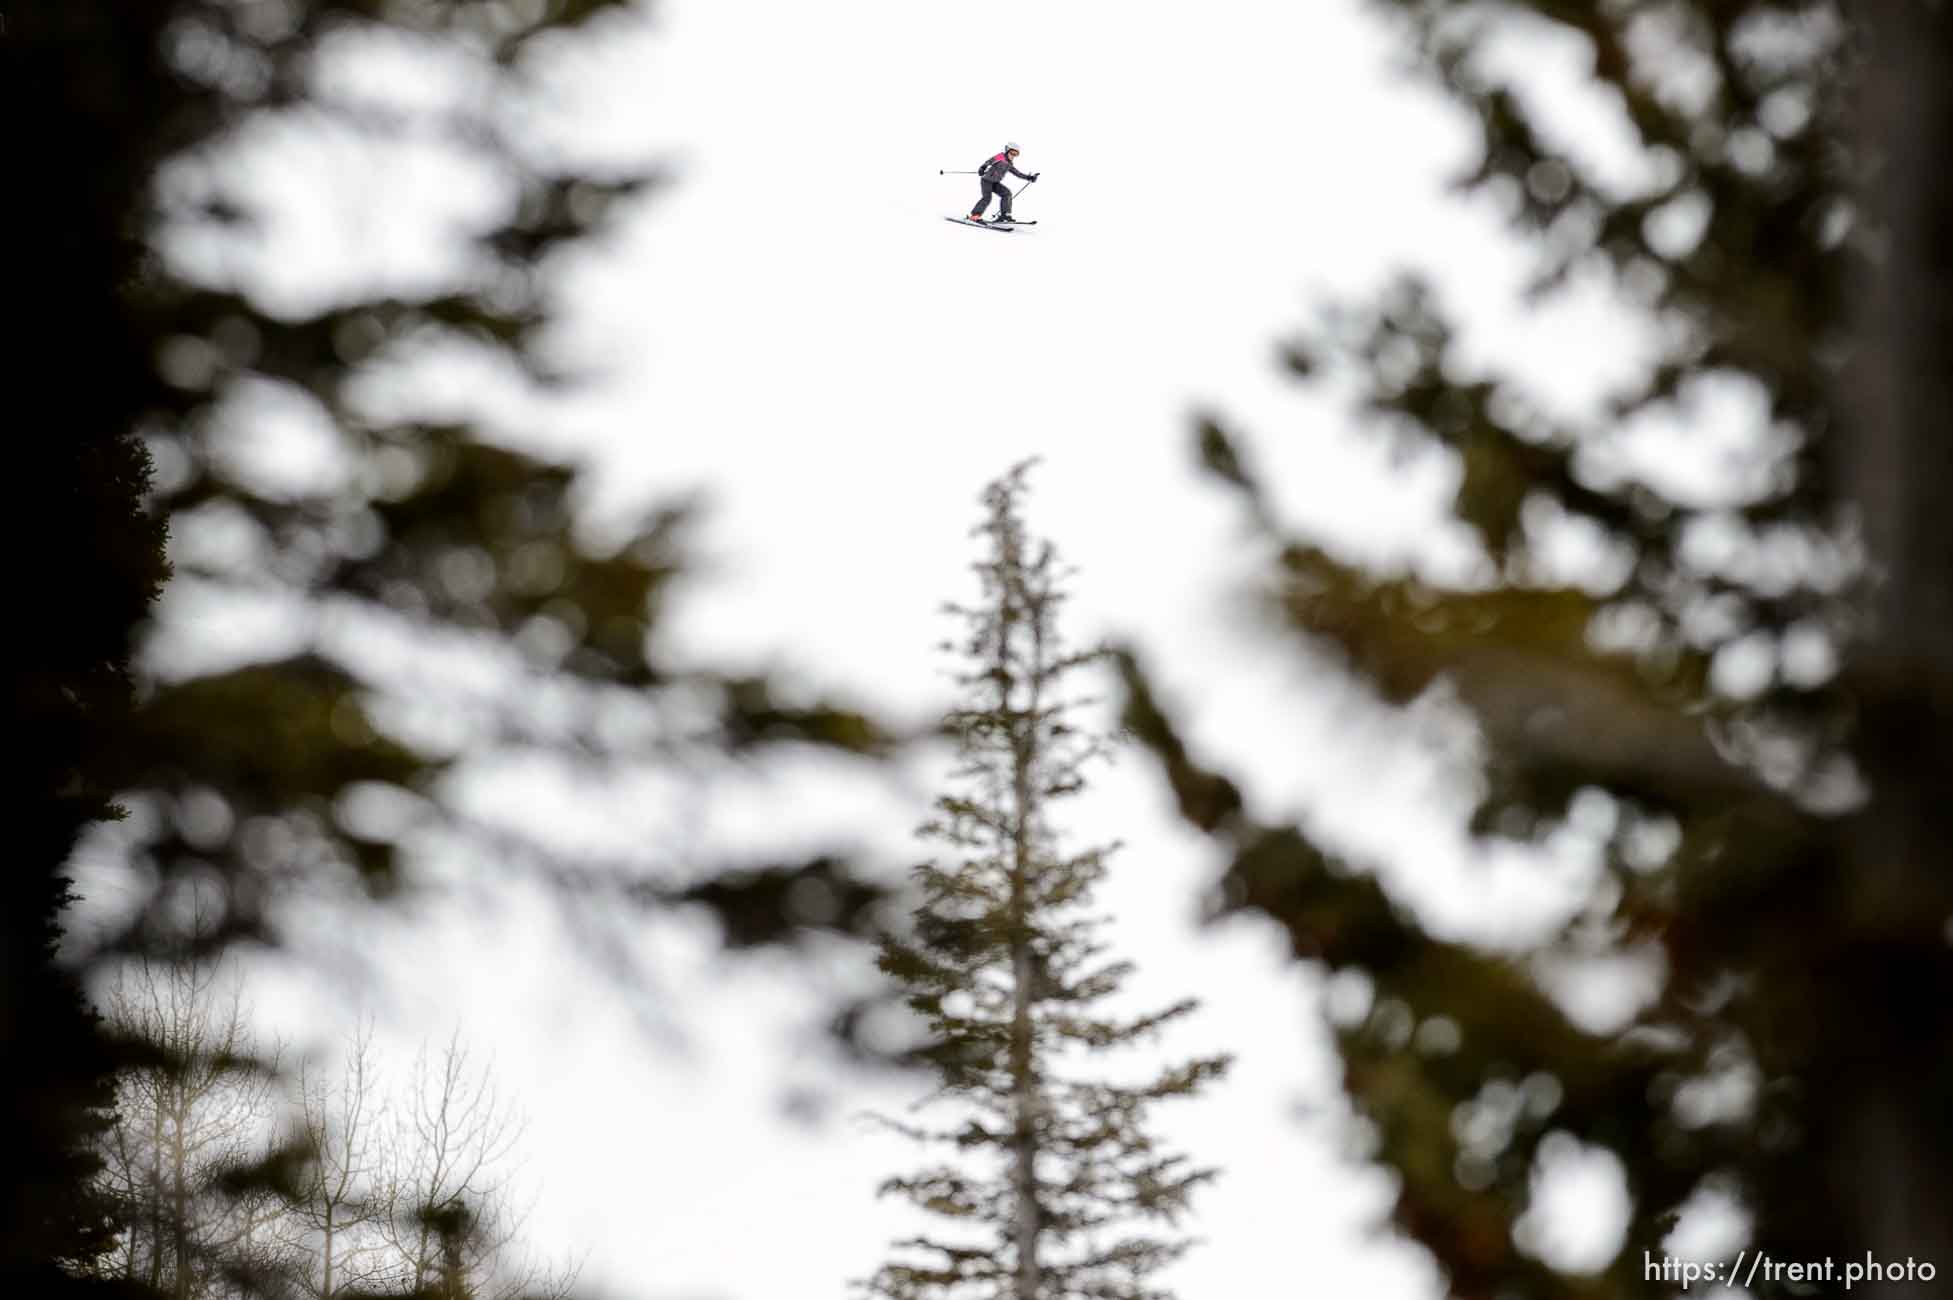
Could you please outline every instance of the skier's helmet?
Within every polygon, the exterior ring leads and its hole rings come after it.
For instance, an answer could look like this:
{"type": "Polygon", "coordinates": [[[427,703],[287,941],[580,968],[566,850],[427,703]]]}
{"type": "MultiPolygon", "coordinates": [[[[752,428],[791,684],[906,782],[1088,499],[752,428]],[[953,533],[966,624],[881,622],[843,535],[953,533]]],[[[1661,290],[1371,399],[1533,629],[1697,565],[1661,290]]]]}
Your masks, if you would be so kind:
{"type": "Polygon", "coordinates": [[[1007,142],[1005,149],[1007,153],[1021,153],[1020,146],[1014,142],[1007,142]]]}

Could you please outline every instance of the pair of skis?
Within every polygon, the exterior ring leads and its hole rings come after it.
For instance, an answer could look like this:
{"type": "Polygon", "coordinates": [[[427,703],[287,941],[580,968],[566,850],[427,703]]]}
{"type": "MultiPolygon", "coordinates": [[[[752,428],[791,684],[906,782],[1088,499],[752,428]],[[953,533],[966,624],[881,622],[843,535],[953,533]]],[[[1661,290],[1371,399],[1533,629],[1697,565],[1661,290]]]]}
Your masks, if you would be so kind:
{"type": "Polygon", "coordinates": [[[949,216],[945,220],[989,230],[1008,231],[1016,228],[1036,225],[1037,221],[1009,221],[973,220],[967,217],[949,216]]]}
{"type": "MultiPolygon", "coordinates": [[[[1035,226],[1037,221],[1014,221],[971,219],[964,216],[949,216],[944,219],[954,223],[967,225],[989,230],[1009,231],[1018,227],[1035,226]]],[[[1003,188],[1013,200],[1030,187],[1031,181],[1027,180],[1024,185],[1014,190],[1009,189],[1006,182],[1003,188]]],[[[955,172],[960,175],[982,175],[982,170],[975,172],[955,172]]],[[[939,170],[939,175],[952,174],[946,170],[939,170]]]]}

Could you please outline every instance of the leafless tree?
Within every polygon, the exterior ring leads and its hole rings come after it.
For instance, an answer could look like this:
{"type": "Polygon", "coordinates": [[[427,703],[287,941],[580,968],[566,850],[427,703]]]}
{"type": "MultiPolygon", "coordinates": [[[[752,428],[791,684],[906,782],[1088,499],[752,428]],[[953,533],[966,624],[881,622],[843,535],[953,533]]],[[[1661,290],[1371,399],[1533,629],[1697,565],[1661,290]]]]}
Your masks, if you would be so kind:
{"type": "Polygon", "coordinates": [[[144,1062],[123,1071],[117,1087],[118,1120],[106,1138],[104,1179],[120,1210],[123,1231],[105,1266],[114,1276],[179,1300],[218,1295],[239,1266],[261,1267],[271,1247],[265,1224],[279,1211],[269,1191],[225,1191],[226,1175],[261,1161],[271,1142],[279,1099],[276,1087],[278,1051],[262,1052],[251,1030],[249,1010],[234,974],[215,962],[171,962],[143,959],[124,967],[106,993],[106,1018],[115,1034],[143,1051],[144,1062]]]}
{"type": "Polygon", "coordinates": [[[302,1148],[308,1161],[287,1226],[290,1242],[304,1261],[300,1294],[321,1300],[354,1294],[398,1294],[440,1300],[540,1300],[568,1296],[577,1268],[542,1262],[524,1253],[517,1243],[529,1207],[517,1200],[515,1154],[527,1125],[498,1089],[488,1068],[476,1066],[457,1031],[438,1052],[423,1043],[405,1086],[388,1089],[380,1078],[372,1026],[364,1025],[353,1034],[335,1080],[302,1068],[298,1088],[302,1148]]]}
{"type": "Polygon", "coordinates": [[[425,1042],[416,1058],[411,1093],[400,1103],[390,1181],[389,1243],[405,1266],[413,1293],[449,1300],[506,1300],[567,1295],[577,1272],[573,1266],[551,1266],[522,1253],[516,1244],[529,1207],[517,1201],[515,1152],[526,1130],[526,1120],[503,1098],[488,1068],[474,1066],[457,1030],[437,1054],[425,1042]]]}
{"type": "Polygon", "coordinates": [[[439,1050],[425,1043],[400,1086],[386,1087],[371,1022],[358,1025],[335,1064],[302,1061],[283,1088],[278,1051],[260,1052],[240,984],[219,964],[143,961],[126,967],[104,1000],[115,1033],[140,1049],[142,1063],[124,1071],[118,1086],[118,1119],[105,1140],[105,1183],[121,1213],[122,1231],[101,1272],[175,1300],[292,1295],[317,1300],[387,1294],[455,1300],[543,1300],[568,1295],[578,1269],[530,1257],[517,1243],[529,1206],[517,1198],[515,1155],[527,1125],[455,1032],[439,1050]],[[292,1158],[284,1179],[230,1176],[272,1169],[280,1152],[292,1158]]]}
{"type": "Polygon", "coordinates": [[[388,1143],[370,1022],[363,1022],[351,1035],[336,1078],[308,1062],[300,1065],[297,1082],[297,1120],[305,1163],[285,1227],[289,1240],[305,1261],[299,1275],[299,1294],[327,1300],[347,1293],[386,1290],[404,1280],[396,1258],[388,1248],[386,1227],[392,1200],[388,1143]]]}

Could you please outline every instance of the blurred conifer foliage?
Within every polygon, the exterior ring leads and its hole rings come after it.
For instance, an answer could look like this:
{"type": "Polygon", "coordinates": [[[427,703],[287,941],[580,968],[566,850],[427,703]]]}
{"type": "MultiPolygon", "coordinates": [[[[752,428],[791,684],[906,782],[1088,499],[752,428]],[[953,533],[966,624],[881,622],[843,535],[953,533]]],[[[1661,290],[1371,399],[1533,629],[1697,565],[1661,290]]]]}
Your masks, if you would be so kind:
{"type": "MultiPolygon", "coordinates": [[[[652,650],[666,595],[681,568],[686,507],[664,506],[605,536],[579,518],[575,473],[511,446],[509,426],[573,378],[545,341],[562,251],[600,229],[656,176],[562,164],[525,129],[550,96],[533,64],[539,46],[601,41],[627,4],[259,3],[185,4],[162,34],[164,57],[200,91],[208,128],[173,153],[154,192],[165,252],[139,287],[175,407],[149,431],[159,467],[156,502],[172,526],[175,585],[159,622],[164,670],[121,776],[157,810],[142,851],[164,881],[192,864],[228,882],[231,932],[257,929],[284,885],[335,876],[380,894],[399,883],[401,841],[419,824],[462,837],[451,849],[524,855],[565,884],[657,894],[642,878],[579,870],[560,844],[520,817],[470,818],[440,791],[482,754],[501,762],[547,759],[593,787],[654,767],[690,772],[776,743],[805,742],[865,753],[884,743],[874,723],[849,710],[783,699],[767,681],[668,668],[652,650]],[[246,149],[287,147],[304,155],[312,129],[338,144],[319,160],[353,170],[392,135],[424,136],[431,156],[414,164],[493,196],[454,220],[441,271],[403,276],[353,267],[297,309],[262,305],[263,287],[198,254],[279,220],[278,199],[260,196],[246,149]],[[270,612],[280,652],[197,653],[227,610],[270,612]],[[364,57],[399,60],[379,76],[425,61],[431,107],[395,90],[357,90],[364,57]],[[348,797],[377,789],[417,795],[427,819],[360,812],[394,805],[348,797]],[[495,394],[476,404],[454,394],[457,383],[495,394]],[[283,131],[269,147],[246,136],[283,131]]],[[[782,938],[794,921],[774,907],[773,875],[820,876],[841,899],[860,899],[836,860],[824,858],[704,883],[741,938],[782,938]]],[[[349,200],[374,225],[432,219],[376,191],[349,200]]]]}
{"type": "Polygon", "coordinates": [[[1054,547],[1027,532],[1022,506],[1028,466],[1021,466],[986,488],[977,603],[950,607],[964,627],[954,645],[963,700],[944,721],[961,761],[921,836],[942,851],[913,872],[922,895],[910,931],[885,938],[879,963],[926,1026],[927,1042],[915,1055],[941,1083],[927,1102],[949,1115],[932,1125],[887,1121],[896,1131],[946,1151],[946,1161],[882,1184],[942,1221],[941,1233],[907,1239],[861,1290],[888,1300],[1166,1300],[1153,1275],[1184,1252],[1189,1242],[1172,1232],[1198,1188],[1217,1173],[1163,1146],[1148,1126],[1156,1102],[1191,1097],[1226,1070],[1226,1057],[1192,1058],[1122,1082],[1108,1077],[1107,1054],[1150,1040],[1196,1009],[1191,999],[1135,1015],[1112,1009],[1133,964],[1110,956],[1092,894],[1108,869],[1111,845],[1067,850],[1056,808],[1085,789],[1086,770],[1108,743],[1085,723],[1078,683],[1104,656],[1068,647],[1060,629],[1064,572],[1054,547]]]}
{"type": "Polygon", "coordinates": [[[186,897],[223,899],[208,945],[286,938],[279,919],[315,896],[387,897],[412,881],[405,844],[471,871],[515,862],[559,886],[559,896],[656,906],[693,901],[724,918],[734,943],[779,942],[811,923],[850,929],[877,894],[831,852],[725,872],[655,842],[611,862],[579,856],[551,829],[459,797],[482,760],[540,765],[567,785],[593,788],[660,771],[692,783],[782,744],[869,755],[887,743],[874,721],[761,679],[663,663],[652,645],[683,551],[684,507],[662,507],[608,533],[588,525],[573,471],[521,449],[522,419],[571,379],[543,343],[563,254],[648,189],[652,172],[567,162],[530,127],[549,116],[541,62],[615,33],[631,7],[614,0],[190,0],[134,6],[102,0],[25,0],[0,15],[0,88],[12,134],[7,212],[14,499],[4,517],[10,577],[9,756],[16,836],[0,912],[0,1019],[7,1130],[31,1136],[0,1185],[0,1267],[36,1277],[106,1246],[105,1218],[86,1190],[114,1063],[72,977],[53,962],[69,857],[87,829],[126,807],[115,850],[133,861],[138,904],[104,946],[141,949],[182,938],[186,897]],[[371,232],[348,261],[309,278],[291,223],[328,211],[371,232]],[[363,261],[419,222],[435,222],[412,274],[363,261]],[[378,165],[388,146],[418,150],[407,173],[378,165]]]}
{"type": "Polygon", "coordinates": [[[1861,1287],[1873,1295],[1945,1294],[1953,1239],[1943,1207],[1953,1202],[1953,802],[1944,794],[1953,759],[1953,460],[1946,435],[1953,334],[1953,16],[1945,6],[1899,3],[1404,3],[1373,6],[1479,130],[1479,160],[1461,187],[1501,203],[1549,301],[1576,277],[1601,276],[1658,343],[1652,362],[1604,411],[1570,424],[1528,393],[1521,358],[1474,364],[1436,291],[1408,274],[1367,307],[1337,312],[1289,353],[1297,375],[1353,394],[1351,417],[1379,437],[1447,453],[1457,478],[1451,510],[1477,538],[1478,570],[1456,581],[1355,565],[1283,517],[1248,448],[1216,419],[1199,430],[1200,454],[1280,555],[1264,590],[1285,625],[1395,706],[1441,691],[1471,711],[1483,743],[1476,834],[1524,844],[1571,824],[1600,842],[1606,869],[1586,911],[1527,950],[1495,952],[1435,935],[1345,847],[1249,814],[1224,754],[1197,755],[1175,729],[1166,696],[1128,659],[1129,721],[1161,758],[1185,816],[1232,848],[1219,908],[1266,913],[1288,929],[1296,953],[1370,995],[1337,1029],[1346,1086],[1379,1160],[1397,1176],[1394,1223],[1433,1253],[1456,1296],[1665,1296],[1676,1282],[1644,1279],[1644,1250],[1659,1259],[1671,1229],[1715,1204],[1752,1218],[1747,1244],[1787,1259],[1929,1259],[1939,1282],[1861,1287]],[[1617,1158],[1633,1208],[1613,1262],[1578,1275],[1552,1267],[1534,1210],[1544,1169],[1582,1146],[1617,1158]],[[1704,384],[1745,393],[1759,412],[1744,452],[1712,490],[1680,494],[1623,448],[1647,419],[1688,423],[1704,384]],[[1491,46],[1575,37],[1591,57],[1591,90],[1627,127],[1638,179],[1596,165],[1548,99],[1504,78],[1491,46]],[[1661,987],[1629,1022],[1603,1033],[1570,1019],[1543,972],[1628,952],[1656,962],[1661,987]],[[1598,540],[1606,561],[1572,582],[1547,553],[1571,529],[1598,540]]]}

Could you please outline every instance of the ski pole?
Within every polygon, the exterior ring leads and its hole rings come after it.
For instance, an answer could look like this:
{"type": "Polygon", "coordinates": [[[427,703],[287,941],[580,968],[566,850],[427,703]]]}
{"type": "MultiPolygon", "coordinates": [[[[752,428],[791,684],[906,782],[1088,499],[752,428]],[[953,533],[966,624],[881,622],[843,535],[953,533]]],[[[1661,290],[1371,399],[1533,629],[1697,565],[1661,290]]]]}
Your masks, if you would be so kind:
{"type": "Polygon", "coordinates": [[[939,169],[939,175],[957,174],[962,175],[976,175],[981,173],[973,170],[945,170],[939,169]]]}

